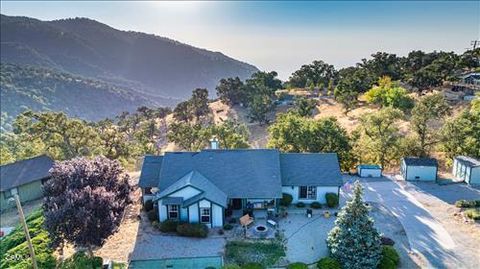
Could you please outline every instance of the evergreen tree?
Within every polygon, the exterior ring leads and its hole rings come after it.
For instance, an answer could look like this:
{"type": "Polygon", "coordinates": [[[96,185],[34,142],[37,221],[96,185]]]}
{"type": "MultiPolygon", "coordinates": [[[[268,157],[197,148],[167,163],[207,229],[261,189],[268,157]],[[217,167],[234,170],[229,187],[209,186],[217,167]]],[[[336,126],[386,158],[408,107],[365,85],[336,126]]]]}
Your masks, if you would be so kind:
{"type": "Polygon", "coordinates": [[[337,259],[341,263],[343,268],[356,269],[367,269],[376,268],[380,261],[382,250],[380,236],[378,232],[374,226],[374,222],[372,218],[368,216],[368,208],[364,203],[362,197],[363,190],[360,184],[356,181],[354,189],[354,195],[352,200],[350,201],[341,209],[335,222],[335,226],[330,232],[327,239],[327,244],[333,258],[337,259]]]}

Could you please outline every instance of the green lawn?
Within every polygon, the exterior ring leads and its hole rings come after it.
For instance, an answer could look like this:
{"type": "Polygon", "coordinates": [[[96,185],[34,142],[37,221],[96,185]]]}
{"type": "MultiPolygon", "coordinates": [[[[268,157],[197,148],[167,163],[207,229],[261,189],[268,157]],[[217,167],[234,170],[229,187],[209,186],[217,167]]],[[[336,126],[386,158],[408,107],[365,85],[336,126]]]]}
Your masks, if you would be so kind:
{"type": "Polygon", "coordinates": [[[240,265],[253,262],[262,264],[265,266],[271,266],[277,263],[279,259],[285,255],[284,248],[282,244],[276,241],[257,241],[253,242],[247,241],[229,241],[226,246],[226,263],[228,264],[232,263],[240,265]]]}

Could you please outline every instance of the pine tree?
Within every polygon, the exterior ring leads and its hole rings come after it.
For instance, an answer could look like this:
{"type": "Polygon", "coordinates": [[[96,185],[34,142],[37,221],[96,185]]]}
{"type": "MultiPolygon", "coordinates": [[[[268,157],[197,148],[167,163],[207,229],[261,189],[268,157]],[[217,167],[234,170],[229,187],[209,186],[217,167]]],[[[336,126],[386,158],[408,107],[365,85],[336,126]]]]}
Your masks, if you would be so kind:
{"type": "Polygon", "coordinates": [[[342,264],[343,268],[356,269],[369,269],[376,268],[380,261],[382,249],[379,232],[374,227],[374,222],[372,218],[368,216],[368,208],[364,203],[362,197],[363,189],[357,181],[354,188],[354,197],[341,209],[335,222],[335,226],[330,232],[327,239],[327,244],[331,253],[332,257],[338,260],[342,264]]]}

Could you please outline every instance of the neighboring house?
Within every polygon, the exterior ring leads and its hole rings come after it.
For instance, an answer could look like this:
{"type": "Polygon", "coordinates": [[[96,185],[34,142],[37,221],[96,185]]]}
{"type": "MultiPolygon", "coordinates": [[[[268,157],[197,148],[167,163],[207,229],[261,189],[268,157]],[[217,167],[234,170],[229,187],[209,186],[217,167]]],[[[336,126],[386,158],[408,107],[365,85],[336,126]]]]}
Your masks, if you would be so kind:
{"type": "Polygon", "coordinates": [[[453,176],[457,179],[464,181],[469,184],[474,185],[480,185],[480,160],[465,156],[456,156],[454,160],[452,171],[453,176]]]}
{"type": "Polygon", "coordinates": [[[357,166],[357,172],[359,176],[360,177],[364,178],[369,177],[375,177],[377,178],[382,176],[382,169],[380,165],[362,164],[357,166]]]}
{"type": "Polygon", "coordinates": [[[222,227],[224,223],[225,209],[236,210],[249,209],[258,210],[275,209],[282,196],[282,192],[292,194],[294,203],[301,201],[305,203],[317,202],[325,203],[325,193],[330,192],[338,194],[342,181],[337,155],[333,153],[281,153],[277,150],[271,149],[254,149],[234,150],[211,149],[198,152],[168,152],[161,156],[147,156],[143,166],[139,185],[151,189],[156,179],[158,190],[154,199],[158,203],[159,218],[161,222],[167,219],[176,219],[184,221],[203,223],[210,227],[222,227]]]}
{"type": "Polygon", "coordinates": [[[53,160],[49,157],[45,155],[41,155],[33,158],[15,162],[13,163],[0,166],[0,200],[1,210],[3,210],[15,206],[15,204],[8,201],[14,194],[18,194],[21,202],[28,202],[43,197],[43,183],[50,178],[49,170],[53,167],[53,160]]]}
{"type": "Polygon", "coordinates": [[[402,159],[401,166],[401,173],[404,179],[410,181],[435,181],[437,178],[438,164],[436,159],[430,158],[423,158],[407,157],[402,159]]]}
{"type": "Polygon", "coordinates": [[[461,81],[466,84],[479,85],[480,85],[480,73],[474,72],[473,73],[469,73],[462,76],[461,77],[461,81]]]}

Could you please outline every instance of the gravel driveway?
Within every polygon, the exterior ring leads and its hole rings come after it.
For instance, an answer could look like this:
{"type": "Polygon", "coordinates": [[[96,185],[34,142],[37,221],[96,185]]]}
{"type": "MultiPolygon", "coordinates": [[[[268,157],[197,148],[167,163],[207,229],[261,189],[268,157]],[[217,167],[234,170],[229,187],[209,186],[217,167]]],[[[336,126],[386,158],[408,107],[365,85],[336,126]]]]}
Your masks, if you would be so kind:
{"type": "MultiPolygon", "coordinates": [[[[403,226],[408,237],[411,249],[422,256],[427,263],[424,267],[431,268],[478,268],[478,260],[474,261],[478,250],[462,246],[462,241],[454,240],[451,235],[437,218],[416,199],[416,194],[407,190],[395,182],[389,180],[377,181],[371,181],[367,180],[360,180],[364,188],[364,193],[365,200],[381,204],[387,208],[400,222],[403,226]]],[[[410,183],[402,182],[405,185],[410,183]]]]}

